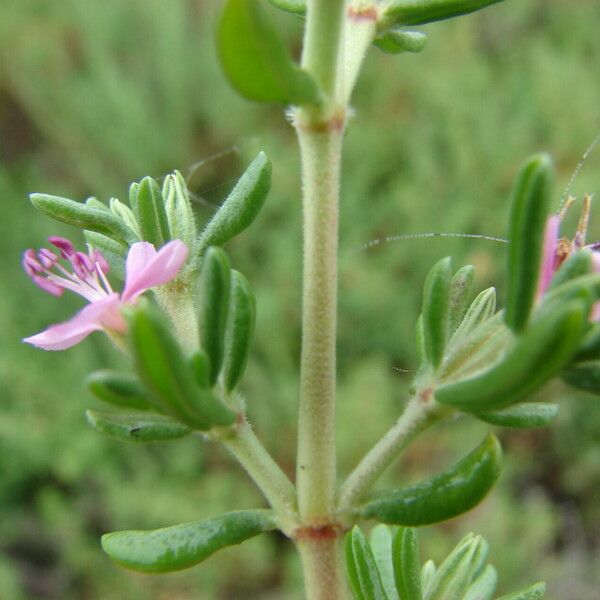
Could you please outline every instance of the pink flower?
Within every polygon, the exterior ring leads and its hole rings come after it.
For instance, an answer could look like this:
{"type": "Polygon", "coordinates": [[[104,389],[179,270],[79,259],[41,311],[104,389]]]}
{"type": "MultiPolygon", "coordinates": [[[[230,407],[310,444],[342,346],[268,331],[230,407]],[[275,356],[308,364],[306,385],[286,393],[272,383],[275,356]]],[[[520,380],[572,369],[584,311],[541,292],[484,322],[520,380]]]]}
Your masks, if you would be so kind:
{"type": "MultiPolygon", "coordinates": [[[[590,244],[585,243],[591,205],[591,196],[585,195],[581,217],[573,241],[559,237],[560,223],[564,214],[574,199],[570,197],[560,214],[553,214],[547,220],[544,235],[540,273],[536,295],[538,302],[548,288],[556,272],[567,258],[575,252],[584,248],[592,250],[592,264],[594,272],[600,272],[600,248],[598,243],[590,244]]],[[[591,316],[592,320],[600,320],[600,302],[595,304],[591,316]]]]}
{"type": "Polygon", "coordinates": [[[127,256],[125,285],[122,294],[114,292],[106,277],[109,267],[105,259],[99,251],[90,248],[88,253],[76,252],[71,242],[63,238],[53,237],[48,239],[58,252],[44,248],[37,252],[30,248],[24,253],[23,266],[26,272],[39,287],[55,296],[61,296],[66,288],[88,299],[90,303],[69,320],[52,326],[36,335],[23,339],[28,343],[47,350],[62,350],[77,344],[94,331],[103,330],[125,333],[126,323],[121,313],[122,306],[135,303],[140,295],[151,288],[165,284],[174,279],[187,258],[188,250],[185,244],[179,240],[170,241],[157,252],[151,243],[139,242],[132,245],[127,256]],[[61,264],[62,259],[70,264],[70,271],[61,264]]]}

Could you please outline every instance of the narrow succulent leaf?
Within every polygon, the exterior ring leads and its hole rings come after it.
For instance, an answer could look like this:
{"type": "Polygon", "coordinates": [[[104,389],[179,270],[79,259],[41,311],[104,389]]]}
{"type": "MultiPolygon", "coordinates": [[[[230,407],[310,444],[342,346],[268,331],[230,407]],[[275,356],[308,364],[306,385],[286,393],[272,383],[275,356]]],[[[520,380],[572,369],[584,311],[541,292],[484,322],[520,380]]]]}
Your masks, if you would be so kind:
{"type": "Polygon", "coordinates": [[[562,374],[562,377],[565,382],[574,387],[594,394],[600,394],[600,361],[597,360],[593,361],[580,362],[568,367],[562,374]]]}
{"type": "Polygon", "coordinates": [[[247,228],[255,219],[263,205],[271,185],[272,166],[264,152],[260,152],[241,177],[232,191],[200,235],[197,254],[201,253],[207,246],[214,245],[221,246],[247,228]]]}
{"type": "Polygon", "coordinates": [[[425,363],[426,359],[424,338],[423,317],[422,313],[418,318],[415,327],[415,335],[417,352],[419,364],[425,363]]]}
{"type": "Polygon", "coordinates": [[[249,348],[254,329],[256,308],[254,295],[247,279],[239,271],[231,270],[230,298],[229,311],[225,333],[225,341],[223,365],[222,369],[224,386],[227,392],[231,392],[238,384],[244,372],[248,357],[249,348]]]}
{"type": "Polygon", "coordinates": [[[478,535],[477,540],[476,549],[473,555],[470,566],[469,577],[469,581],[475,580],[483,571],[486,565],[487,559],[489,555],[489,543],[482,537],[478,535]]]}
{"type": "Polygon", "coordinates": [[[497,600],[541,600],[544,596],[546,589],[545,583],[539,582],[521,590],[498,598],[497,600]]]}
{"type": "Polygon", "coordinates": [[[383,18],[386,22],[390,22],[404,26],[420,25],[441,20],[452,18],[479,10],[501,1],[502,0],[390,0],[383,14],[383,18]]]}
{"type": "Polygon", "coordinates": [[[534,314],[536,320],[542,316],[552,312],[569,301],[578,299],[585,302],[588,306],[588,313],[592,308],[594,303],[600,300],[600,274],[596,273],[589,274],[577,277],[564,283],[558,287],[548,290],[537,307],[534,314]]]}
{"type": "Polygon", "coordinates": [[[545,225],[553,183],[553,168],[551,158],[545,154],[539,154],[530,158],[520,170],[513,188],[509,221],[508,275],[505,323],[516,332],[522,331],[527,324],[533,304],[539,278],[545,225]]]}
{"type": "Polygon", "coordinates": [[[31,202],[39,210],[54,219],[82,229],[93,231],[131,244],[139,241],[133,231],[109,211],[100,209],[65,198],[44,194],[35,193],[30,195],[31,202]]]}
{"type": "Polygon", "coordinates": [[[199,320],[200,342],[202,348],[209,358],[210,364],[210,384],[214,385],[221,369],[224,355],[225,331],[229,309],[229,303],[231,272],[229,260],[225,251],[220,248],[212,246],[205,253],[200,275],[199,292],[199,320]]]}
{"type": "Polygon", "coordinates": [[[92,373],[87,377],[86,382],[88,388],[92,394],[101,400],[110,404],[124,408],[130,408],[138,410],[152,410],[156,409],[155,403],[139,380],[132,374],[125,373],[109,370],[101,370],[92,373]]]}
{"type": "MultiPolygon", "coordinates": [[[[558,414],[559,407],[557,404],[543,403],[532,403],[516,404],[508,408],[502,410],[479,413],[474,413],[474,416],[483,421],[497,426],[524,429],[539,428],[548,426],[558,414]]],[[[599,380],[599,390],[600,388],[600,378],[599,380]]]]}
{"type": "Polygon", "coordinates": [[[464,458],[443,473],[412,486],[380,493],[376,497],[359,508],[358,513],[365,518],[372,518],[385,523],[412,526],[418,526],[443,521],[468,511],[482,500],[492,487],[499,476],[501,464],[501,447],[494,435],[488,435],[480,445],[464,458]]]}
{"type": "Polygon", "coordinates": [[[592,252],[587,249],[583,249],[570,255],[563,263],[553,277],[547,291],[551,291],[556,289],[560,286],[578,277],[592,273],[592,252]]]}
{"type": "Polygon", "coordinates": [[[384,589],[389,600],[400,600],[395,584],[392,554],[392,534],[389,527],[380,523],[372,529],[369,537],[369,541],[382,582],[384,589]]]}
{"type": "Polygon", "coordinates": [[[84,235],[86,242],[96,249],[100,251],[108,263],[112,275],[123,281],[125,277],[125,259],[128,249],[127,245],[119,242],[105,235],[84,229],[84,235]]]}
{"type": "Polygon", "coordinates": [[[480,292],[470,305],[451,339],[450,345],[452,345],[458,340],[467,336],[479,325],[493,316],[496,310],[496,293],[495,288],[491,287],[480,292]]]}
{"type": "Polygon", "coordinates": [[[470,578],[472,574],[472,566],[474,555],[476,554],[478,545],[480,538],[474,538],[467,543],[458,545],[456,549],[443,561],[436,573],[428,600],[458,600],[462,599],[463,594],[470,582],[470,578]]]}
{"type": "Polygon", "coordinates": [[[525,335],[517,337],[502,359],[494,366],[480,373],[453,383],[442,385],[435,390],[435,397],[438,402],[469,411],[479,412],[501,408],[519,402],[563,369],[573,356],[583,336],[587,317],[587,306],[581,301],[573,300],[537,321],[530,327],[525,335]]]}
{"type": "Polygon", "coordinates": [[[487,565],[482,572],[470,585],[463,599],[464,600],[492,600],[497,584],[497,573],[495,568],[491,565],[487,565]]]}
{"type": "Polygon", "coordinates": [[[222,426],[231,425],[235,420],[235,414],[221,403],[209,390],[204,390],[195,384],[193,373],[186,358],[174,337],[169,326],[165,323],[162,316],[146,306],[136,308],[130,319],[130,344],[136,368],[141,380],[161,403],[162,410],[195,429],[205,430],[215,425],[222,426]]]}
{"type": "Polygon", "coordinates": [[[244,97],[257,101],[300,105],[309,103],[314,104],[319,101],[319,90],[309,74],[296,65],[290,56],[275,26],[259,0],[227,0],[219,24],[217,36],[217,46],[221,64],[232,86],[244,97]]]}
{"type": "Polygon", "coordinates": [[[447,257],[440,261],[433,267],[428,275],[424,286],[422,315],[423,319],[424,350],[428,361],[433,367],[438,367],[443,359],[449,333],[450,303],[451,259],[447,257]]]}
{"type": "Polygon", "coordinates": [[[112,436],[124,441],[145,442],[168,441],[182,438],[190,434],[192,430],[168,417],[161,415],[142,413],[131,414],[117,413],[110,413],[87,410],[86,415],[88,423],[99,432],[112,436]]]}
{"type": "Polygon", "coordinates": [[[351,558],[354,563],[354,572],[362,597],[366,600],[388,600],[381,579],[372,551],[364,535],[360,529],[355,526],[348,534],[349,543],[351,548],[351,558]]]}
{"type": "Polygon", "coordinates": [[[411,528],[406,528],[398,530],[393,539],[393,562],[395,582],[401,600],[423,600],[421,580],[421,573],[417,535],[416,530],[411,528]]]}
{"type": "MultiPolygon", "coordinates": [[[[353,539],[353,531],[349,531],[346,535],[344,541],[344,553],[347,577],[350,589],[354,600],[365,600],[360,581],[357,560],[354,553],[353,539]]],[[[358,529],[356,525],[354,529],[358,529]]]]}
{"type": "Polygon", "coordinates": [[[135,215],[139,214],[138,197],[140,185],[138,182],[132,182],[129,187],[128,193],[129,201],[129,205],[132,211],[135,215]]]}
{"type": "Polygon", "coordinates": [[[85,205],[88,207],[99,210],[105,212],[111,212],[110,208],[104,203],[93,196],[86,198],[85,205]]]}
{"type": "Polygon", "coordinates": [[[377,36],[373,42],[375,46],[384,52],[392,54],[397,54],[406,52],[417,53],[423,51],[427,44],[428,39],[425,33],[413,31],[406,31],[402,29],[390,29],[377,36]]]}
{"type": "Polygon", "coordinates": [[[142,239],[142,237],[139,225],[133,212],[128,206],[121,202],[116,198],[111,198],[110,203],[110,212],[128,226],[136,235],[138,239],[142,239]]]}
{"type": "Polygon", "coordinates": [[[600,359],[600,323],[593,323],[584,337],[578,349],[576,359],[579,361],[595,360],[600,359]]]}
{"type": "Polygon", "coordinates": [[[207,354],[201,350],[194,353],[190,359],[190,363],[196,382],[201,388],[205,388],[207,389],[211,387],[211,373],[210,360],[207,354]]]}
{"type": "Polygon", "coordinates": [[[466,265],[457,271],[452,277],[450,284],[449,298],[450,302],[449,308],[450,314],[450,333],[454,332],[464,317],[473,283],[475,271],[473,265],[466,265]]]}
{"type": "Polygon", "coordinates": [[[307,7],[306,0],[268,0],[272,5],[284,11],[299,15],[305,15],[307,7]]]}
{"type": "Polygon", "coordinates": [[[181,239],[188,247],[192,247],[196,236],[196,230],[195,219],[188,188],[185,180],[178,170],[165,178],[162,192],[165,204],[165,209],[167,216],[172,239],[181,239]]]}
{"type": "Polygon", "coordinates": [[[425,562],[421,570],[421,576],[420,574],[423,597],[425,600],[428,599],[435,576],[436,570],[435,562],[431,559],[425,562]]]}
{"type": "Polygon", "coordinates": [[[140,183],[137,192],[137,198],[134,204],[135,216],[140,226],[142,237],[145,241],[152,243],[157,249],[164,245],[171,239],[171,235],[163,197],[161,189],[156,181],[150,177],[145,177],[140,183]]]}
{"type": "Polygon", "coordinates": [[[163,573],[181,570],[198,564],[222,548],[240,543],[261,533],[274,529],[275,525],[271,512],[266,510],[245,510],[229,513],[208,520],[183,524],[150,531],[124,531],[109,533],[102,536],[102,548],[118,564],[129,569],[145,573],[163,573]]]}

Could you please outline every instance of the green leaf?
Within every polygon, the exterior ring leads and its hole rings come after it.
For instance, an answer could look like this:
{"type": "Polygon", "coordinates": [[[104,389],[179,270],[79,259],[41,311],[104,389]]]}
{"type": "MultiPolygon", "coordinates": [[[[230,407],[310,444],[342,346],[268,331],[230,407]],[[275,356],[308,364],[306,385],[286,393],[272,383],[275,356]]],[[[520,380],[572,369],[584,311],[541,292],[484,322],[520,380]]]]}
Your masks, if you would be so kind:
{"type": "Polygon", "coordinates": [[[487,565],[481,574],[471,583],[463,600],[491,600],[495,591],[497,583],[497,573],[495,568],[491,565],[487,565]]]}
{"type": "Polygon", "coordinates": [[[239,271],[231,270],[230,303],[225,334],[225,345],[223,365],[223,382],[227,392],[231,392],[238,384],[244,372],[247,361],[250,343],[254,329],[256,308],[254,295],[247,279],[239,271]]]}
{"type": "Polygon", "coordinates": [[[92,394],[101,400],[116,406],[141,410],[151,410],[156,409],[155,403],[137,377],[131,374],[124,373],[108,370],[101,370],[92,373],[87,377],[86,382],[88,388],[92,394]]]}
{"type": "Polygon", "coordinates": [[[562,373],[562,377],[565,382],[574,387],[595,394],[600,394],[600,361],[590,361],[577,363],[571,366],[562,373]]]}
{"type": "Polygon", "coordinates": [[[84,204],[65,198],[45,194],[35,193],[30,195],[31,202],[37,209],[56,220],[80,228],[96,232],[131,244],[139,241],[134,232],[108,210],[103,210],[90,205],[84,204]]]}
{"type": "Polygon", "coordinates": [[[116,562],[126,568],[145,573],[163,573],[181,570],[198,564],[222,548],[240,543],[263,532],[274,529],[275,525],[271,512],[267,510],[246,510],[227,513],[215,518],[147,531],[124,531],[109,533],[102,536],[102,548],[116,562]]]}
{"type": "Polygon", "coordinates": [[[375,46],[384,52],[392,54],[397,54],[406,52],[417,53],[421,52],[426,47],[428,39],[426,34],[419,32],[407,31],[400,29],[390,29],[377,36],[373,42],[375,46]]]}
{"type": "Polygon", "coordinates": [[[521,332],[527,324],[533,304],[539,277],[545,224],[548,213],[549,201],[552,193],[553,169],[551,158],[546,154],[539,154],[530,158],[520,170],[513,188],[509,221],[508,277],[505,322],[515,332],[521,332]]]}
{"type": "Polygon", "coordinates": [[[495,425],[505,427],[527,429],[545,427],[551,423],[558,414],[559,407],[557,404],[541,403],[535,403],[531,403],[517,404],[503,410],[480,413],[474,413],[474,416],[483,421],[495,425]]]}
{"type": "Polygon", "coordinates": [[[85,414],[90,425],[99,432],[104,433],[125,441],[146,442],[165,441],[179,439],[191,433],[191,429],[167,417],[160,415],[144,413],[129,414],[100,412],[89,410],[85,414]]]}
{"type": "Polygon", "coordinates": [[[421,584],[424,598],[427,599],[429,595],[434,579],[436,571],[436,567],[433,560],[427,560],[424,564],[421,570],[421,584]]]}
{"type": "Polygon", "coordinates": [[[171,235],[163,197],[161,190],[157,182],[152,177],[145,177],[141,181],[137,190],[137,196],[133,203],[133,211],[141,229],[142,238],[151,243],[158,249],[165,244],[171,239],[171,235]]]}
{"type": "Polygon", "coordinates": [[[345,544],[345,552],[347,568],[352,592],[357,600],[388,600],[381,579],[373,554],[361,530],[356,526],[346,535],[345,544]]]}
{"type": "Polygon", "coordinates": [[[201,350],[193,354],[190,360],[190,365],[194,374],[195,380],[198,385],[203,388],[211,388],[210,376],[211,372],[210,364],[210,360],[207,354],[201,350]]]}
{"type": "Polygon", "coordinates": [[[305,15],[307,7],[306,6],[306,0],[268,0],[272,5],[284,11],[299,15],[305,15]]]}
{"type": "Polygon", "coordinates": [[[470,305],[450,341],[450,345],[454,345],[459,339],[469,336],[476,327],[493,316],[496,310],[496,293],[495,288],[491,287],[480,292],[470,305]]]}
{"type": "Polygon", "coordinates": [[[449,300],[450,304],[449,308],[450,314],[450,332],[454,332],[464,317],[472,287],[474,278],[474,267],[471,265],[466,265],[457,271],[453,276],[450,283],[449,300]]]}
{"type": "Polygon", "coordinates": [[[481,536],[475,537],[469,536],[458,545],[443,562],[438,569],[432,582],[428,600],[445,600],[462,599],[464,593],[471,580],[476,565],[477,557],[482,540],[481,536]]]}
{"type": "Polygon", "coordinates": [[[522,400],[563,369],[573,356],[583,335],[587,319],[587,306],[582,301],[572,300],[565,305],[535,321],[525,334],[516,338],[503,357],[492,367],[482,372],[458,381],[441,385],[435,391],[435,397],[438,402],[469,411],[478,412],[506,407],[522,400]]]}
{"type": "Polygon", "coordinates": [[[420,25],[436,21],[452,18],[479,10],[502,0],[392,0],[388,5],[383,14],[383,19],[387,22],[392,22],[399,25],[420,25]]]}
{"type": "Polygon", "coordinates": [[[592,273],[592,252],[587,249],[583,249],[570,255],[562,264],[558,270],[554,275],[550,284],[548,287],[547,292],[557,289],[560,286],[578,277],[592,273]]]}
{"type": "Polygon", "coordinates": [[[194,429],[205,430],[215,426],[229,426],[235,421],[235,414],[221,403],[209,390],[203,389],[195,384],[194,376],[188,361],[174,337],[169,326],[159,314],[148,305],[143,306],[139,305],[130,317],[130,343],[135,364],[140,378],[161,404],[162,411],[171,415],[194,429]]]}
{"type": "Polygon", "coordinates": [[[201,253],[206,247],[212,245],[221,246],[247,228],[254,220],[260,211],[263,205],[271,186],[272,166],[264,152],[260,152],[241,177],[234,188],[207,225],[199,237],[197,255],[201,253]]]}
{"type": "Polygon", "coordinates": [[[541,600],[544,596],[546,588],[545,583],[539,582],[521,590],[501,597],[496,600],[541,600]]]}
{"type": "Polygon", "coordinates": [[[385,523],[412,526],[417,526],[434,523],[449,519],[469,510],[481,501],[489,491],[499,476],[501,461],[501,448],[496,438],[489,434],[480,445],[468,455],[445,472],[413,486],[381,493],[358,509],[359,514],[365,518],[372,518],[385,523]]]}
{"type": "Polygon", "coordinates": [[[211,245],[205,253],[200,275],[199,292],[199,319],[200,341],[202,349],[206,352],[210,362],[210,386],[214,385],[220,372],[224,356],[225,332],[229,307],[229,302],[231,275],[229,260],[224,250],[211,245]]]}
{"type": "Polygon", "coordinates": [[[409,528],[404,529],[399,529],[394,537],[393,544],[393,557],[394,575],[396,584],[401,600],[423,600],[421,583],[419,551],[416,530],[409,528]]]}
{"type": "Polygon", "coordinates": [[[311,76],[293,62],[276,29],[259,0],[227,0],[220,20],[217,37],[217,48],[224,71],[234,88],[241,94],[249,99],[264,102],[274,102],[299,105],[310,103],[315,105],[319,100],[319,91],[311,76]]]}
{"type": "Polygon", "coordinates": [[[193,247],[194,242],[196,235],[196,227],[194,214],[186,181],[179,171],[174,171],[174,173],[167,176],[164,181],[162,192],[167,216],[172,239],[178,239],[183,241],[189,248],[193,247]]]}
{"type": "Polygon", "coordinates": [[[371,547],[377,568],[379,572],[384,589],[389,600],[400,600],[396,588],[392,556],[392,534],[390,528],[383,524],[379,524],[372,529],[369,538],[369,543],[371,547]]]}
{"type": "Polygon", "coordinates": [[[449,334],[450,305],[451,263],[450,258],[446,257],[438,262],[430,271],[425,282],[423,296],[423,330],[425,354],[429,363],[435,367],[439,366],[443,358],[449,334]]]}
{"type": "Polygon", "coordinates": [[[86,242],[96,249],[100,251],[108,263],[110,268],[110,272],[122,281],[125,277],[125,260],[128,250],[128,246],[113,239],[105,235],[84,229],[84,235],[86,242]]]}
{"type": "Polygon", "coordinates": [[[579,361],[584,361],[600,359],[600,323],[593,323],[584,337],[578,349],[576,359],[579,361]]]}

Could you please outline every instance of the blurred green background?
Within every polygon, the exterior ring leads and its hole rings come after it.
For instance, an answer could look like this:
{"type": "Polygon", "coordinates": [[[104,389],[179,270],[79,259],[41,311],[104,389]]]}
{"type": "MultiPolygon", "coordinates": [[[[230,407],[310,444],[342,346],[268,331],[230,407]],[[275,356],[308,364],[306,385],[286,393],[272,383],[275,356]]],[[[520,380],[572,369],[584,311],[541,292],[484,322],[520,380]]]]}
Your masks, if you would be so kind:
{"type": "MultiPolygon", "coordinates": [[[[258,149],[264,149],[274,161],[274,188],[257,223],[228,247],[234,263],[254,284],[258,299],[258,331],[244,387],[255,428],[292,474],[299,343],[300,221],[298,154],[291,128],[277,107],[253,105],[237,97],[220,74],[213,46],[217,0],[2,0],[0,7],[0,170],[1,216],[0,377],[0,599],[5,600],[169,599],[301,599],[299,568],[290,545],[275,534],[254,539],[189,571],[165,576],[133,575],[114,566],[100,551],[99,534],[118,528],[152,528],[215,515],[221,511],[263,505],[244,473],[220,449],[191,440],[159,445],[128,445],[103,437],[86,426],[83,410],[95,404],[81,382],[91,369],[118,365],[120,358],[103,336],[95,335],[74,350],[51,354],[20,344],[20,339],[69,316],[80,304],[76,298],[54,299],[33,286],[19,268],[23,249],[42,246],[50,233],[80,238],[79,233],[48,221],[29,206],[26,194],[36,190],[75,198],[125,196],[128,182],[147,174],[160,178],[175,167],[186,174],[201,160],[190,181],[200,219],[208,219],[258,149]]],[[[372,49],[354,99],[355,114],[347,134],[343,183],[340,256],[339,415],[340,470],[346,473],[400,412],[407,390],[415,360],[412,327],[418,314],[422,281],[433,261],[451,253],[457,266],[469,262],[476,266],[478,287],[497,284],[502,298],[504,246],[487,241],[442,238],[396,242],[358,251],[369,240],[397,234],[444,231],[504,235],[510,182],[523,158],[541,149],[552,152],[557,162],[556,208],[569,177],[600,125],[600,6],[597,0],[513,0],[456,21],[428,26],[431,41],[423,55],[392,57],[372,49]]],[[[556,385],[540,394],[545,399],[561,397],[561,415],[552,429],[522,433],[499,431],[508,459],[498,487],[480,507],[465,517],[422,531],[423,552],[439,559],[468,529],[486,535],[492,545],[491,560],[499,569],[502,593],[540,577],[549,581],[548,599],[597,600],[600,588],[600,402],[556,385]]],[[[441,468],[476,445],[488,427],[464,418],[426,434],[386,476],[386,482],[410,481],[441,468]]],[[[574,194],[599,191],[600,151],[590,157],[575,182],[574,194]]],[[[297,53],[302,21],[284,14],[275,15],[297,53]]]]}

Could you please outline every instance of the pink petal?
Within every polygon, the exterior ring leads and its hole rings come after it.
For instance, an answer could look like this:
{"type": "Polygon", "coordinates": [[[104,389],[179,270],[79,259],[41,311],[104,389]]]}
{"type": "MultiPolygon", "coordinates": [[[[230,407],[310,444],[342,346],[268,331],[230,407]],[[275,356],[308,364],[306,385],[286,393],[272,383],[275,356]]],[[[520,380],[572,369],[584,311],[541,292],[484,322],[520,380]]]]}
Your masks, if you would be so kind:
{"type": "Polygon", "coordinates": [[[62,350],[77,344],[91,333],[104,328],[105,326],[118,324],[116,317],[122,318],[119,311],[121,303],[117,294],[112,294],[108,296],[90,304],[77,313],[68,321],[52,326],[40,333],[24,339],[23,341],[46,350],[62,350]]]}
{"type": "Polygon", "coordinates": [[[147,242],[139,242],[132,245],[126,260],[126,281],[124,290],[121,297],[124,302],[131,302],[148,289],[164,284],[174,279],[187,258],[188,252],[187,246],[181,240],[173,240],[156,252],[153,245],[147,242]]]}
{"type": "Polygon", "coordinates": [[[542,261],[541,265],[536,298],[539,299],[548,287],[554,274],[554,267],[560,224],[560,220],[558,215],[551,215],[547,220],[544,235],[542,261]]]}

